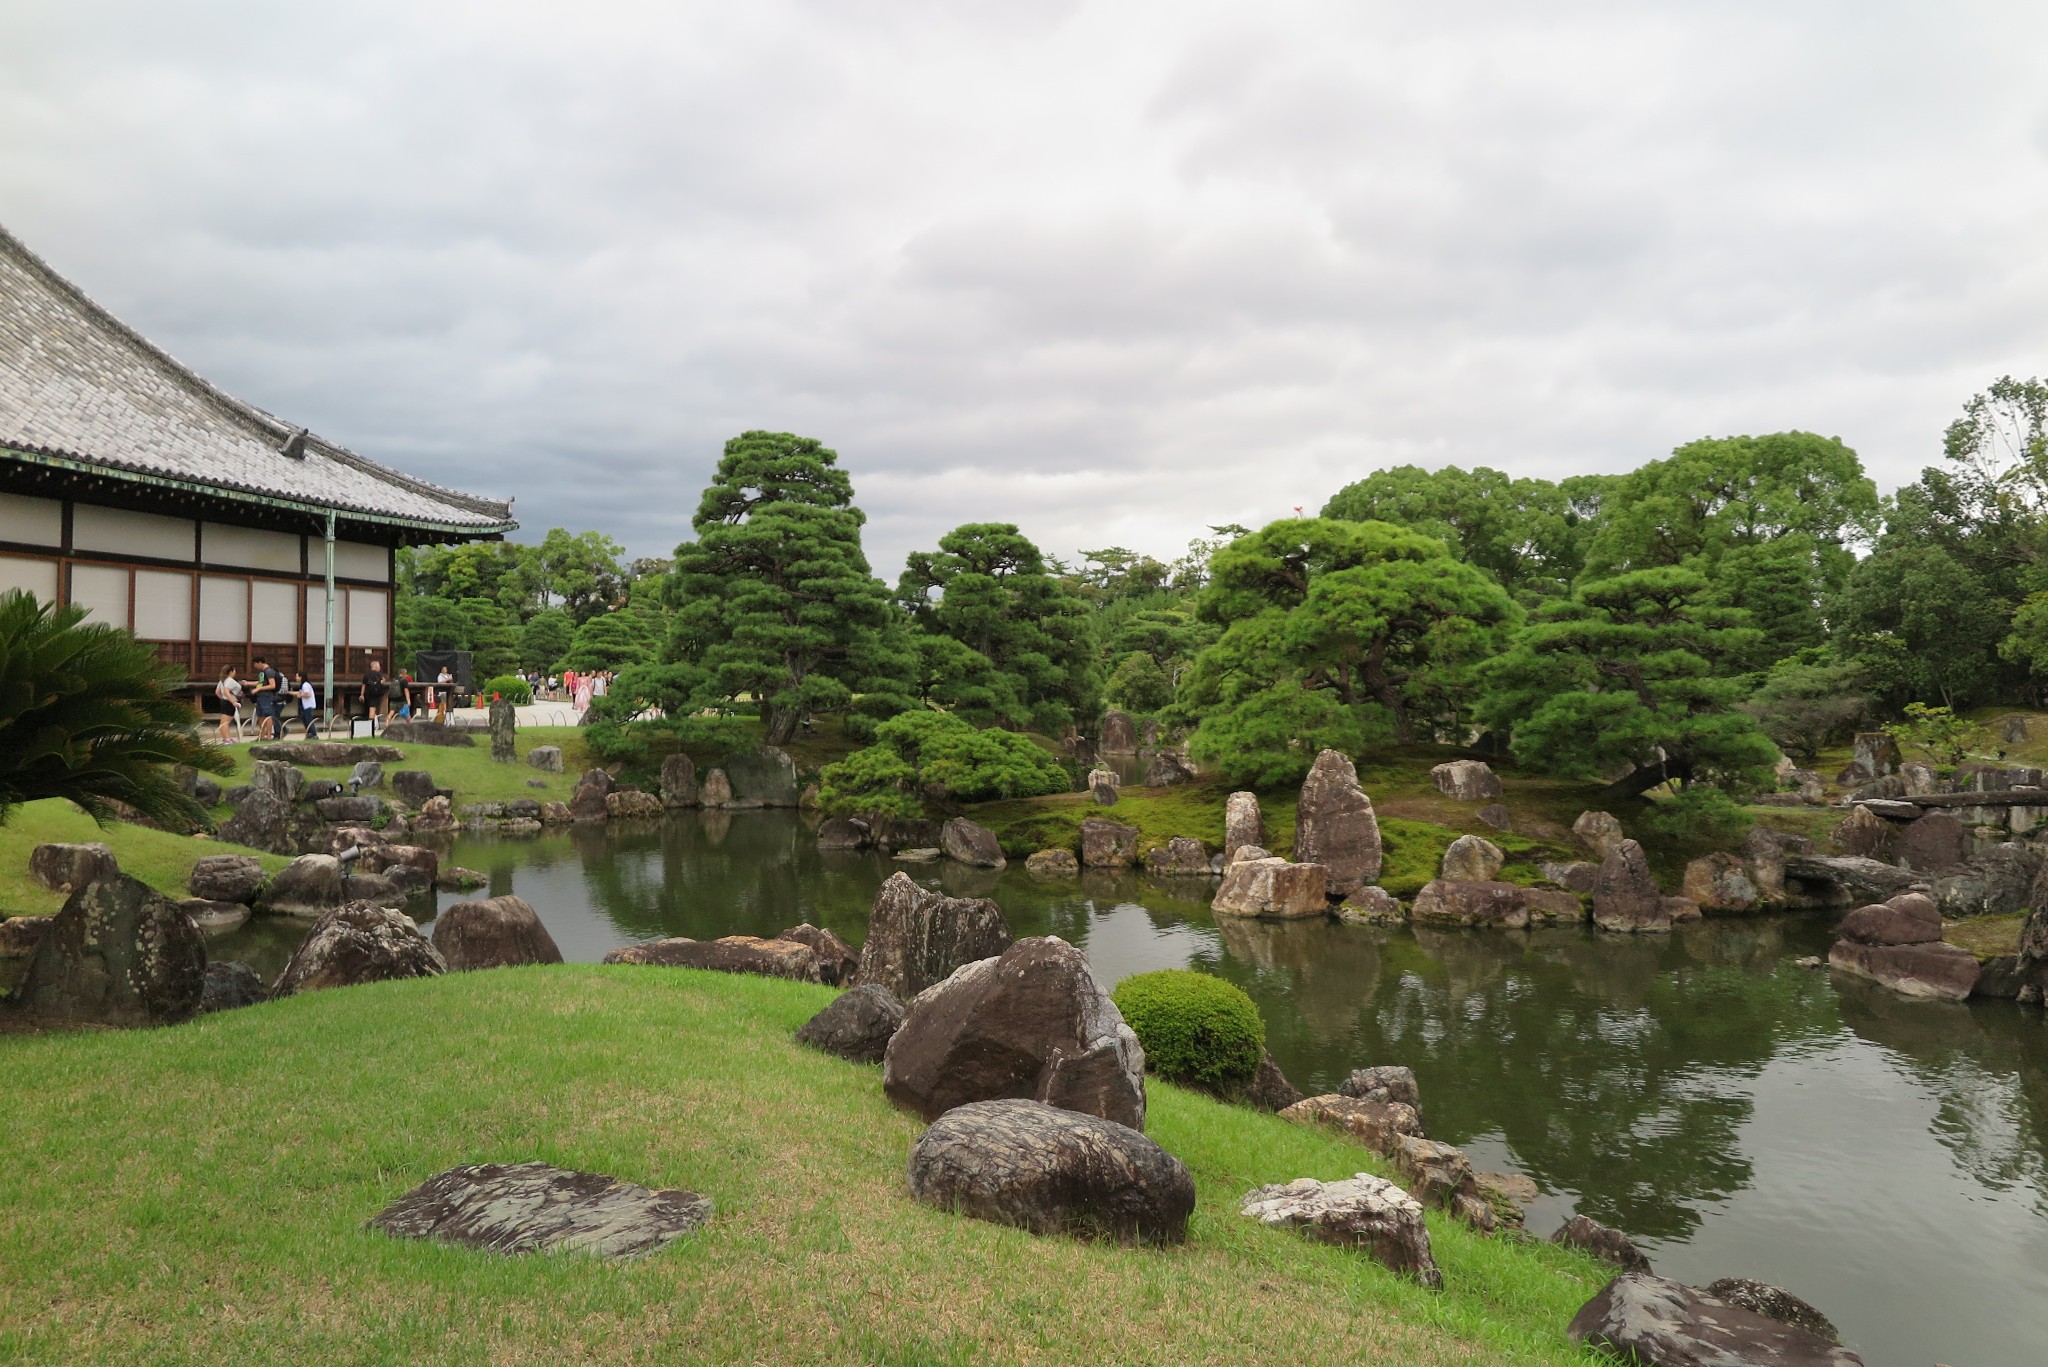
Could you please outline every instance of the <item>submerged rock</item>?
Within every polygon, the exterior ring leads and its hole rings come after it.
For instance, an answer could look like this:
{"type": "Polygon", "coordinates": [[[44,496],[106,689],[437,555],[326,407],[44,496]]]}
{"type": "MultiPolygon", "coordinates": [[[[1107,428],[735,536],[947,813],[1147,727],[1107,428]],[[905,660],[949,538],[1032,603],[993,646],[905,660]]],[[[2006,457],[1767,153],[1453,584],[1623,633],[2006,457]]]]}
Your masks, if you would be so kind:
{"type": "Polygon", "coordinates": [[[1780,1288],[1751,1279],[1731,1277],[1710,1282],[1703,1290],[1708,1294],[1766,1318],[1796,1327],[1834,1342],[1839,1342],[1840,1335],[1833,1323],[1814,1306],[1780,1288]]]}
{"type": "Polygon", "coordinates": [[[925,1204],[1044,1235],[1068,1234],[1156,1244],[1183,1242],[1195,1202],[1194,1181],[1181,1162],[1133,1127],[1021,1098],[963,1104],[942,1114],[913,1146],[906,1176],[912,1196],[925,1204]]]}
{"type": "Polygon", "coordinates": [[[1593,893],[1592,919],[1601,929],[1623,932],[1667,932],[1672,920],[1639,843],[1631,839],[1623,839],[1615,846],[1602,865],[1593,893]]]}
{"type": "Polygon", "coordinates": [[[1583,1306],[1568,1326],[1568,1337],[1624,1357],[1631,1355],[1645,1367],[1836,1367],[1861,1367],[1861,1357],[1813,1333],[1765,1317],[1697,1289],[1643,1272],[1619,1275],[1583,1306]]]}
{"type": "Polygon", "coordinates": [[[684,1190],[653,1190],[605,1176],[531,1163],[462,1166],[440,1173],[393,1202],[369,1222],[369,1226],[395,1237],[427,1239],[504,1254],[579,1252],[620,1259],[642,1256],[702,1227],[714,1211],[709,1198],[684,1190]]]}
{"type": "Polygon", "coordinates": [[[1322,916],[1328,914],[1327,873],[1320,864],[1294,863],[1276,857],[1241,861],[1228,866],[1212,904],[1212,911],[1233,916],[1293,919],[1322,916]]]}
{"type": "Polygon", "coordinates": [[[1426,1287],[1441,1288],[1443,1275],[1434,1260],[1421,1204],[1390,1181],[1361,1172],[1349,1179],[1327,1183],[1310,1177],[1254,1189],[1240,1199],[1240,1212],[1267,1225],[1294,1229],[1320,1241],[1361,1250],[1391,1270],[1415,1276],[1426,1287]]]}
{"type": "Polygon", "coordinates": [[[1410,911],[1410,920],[1419,925],[1481,926],[1503,928],[1522,928],[1528,925],[1529,917],[1524,888],[1505,882],[1436,879],[1425,885],[1417,895],[1410,911]]]}

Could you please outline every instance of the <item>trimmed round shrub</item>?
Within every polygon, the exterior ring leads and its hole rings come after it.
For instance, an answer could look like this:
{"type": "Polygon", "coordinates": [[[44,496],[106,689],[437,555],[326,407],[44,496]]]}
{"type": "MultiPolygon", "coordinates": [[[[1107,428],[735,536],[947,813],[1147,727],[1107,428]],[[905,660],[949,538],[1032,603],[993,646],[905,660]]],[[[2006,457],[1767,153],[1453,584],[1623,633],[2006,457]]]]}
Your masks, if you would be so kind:
{"type": "Polygon", "coordinates": [[[494,694],[501,694],[505,700],[524,707],[532,702],[531,686],[523,679],[514,675],[505,675],[492,678],[484,682],[479,691],[480,700],[487,703],[494,694]]]}
{"type": "Polygon", "coordinates": [[[1111,996],[1144,1049],[1148,1068],[1165,1078],[1204,1087],[1215,1087],[1249,1080],[1256,1072],[1263,1056],[1265,1028],[1254,1002],[1239,988],[1213,976],[1188,970],[1163,970],[1125,978],[1111,996]]]}

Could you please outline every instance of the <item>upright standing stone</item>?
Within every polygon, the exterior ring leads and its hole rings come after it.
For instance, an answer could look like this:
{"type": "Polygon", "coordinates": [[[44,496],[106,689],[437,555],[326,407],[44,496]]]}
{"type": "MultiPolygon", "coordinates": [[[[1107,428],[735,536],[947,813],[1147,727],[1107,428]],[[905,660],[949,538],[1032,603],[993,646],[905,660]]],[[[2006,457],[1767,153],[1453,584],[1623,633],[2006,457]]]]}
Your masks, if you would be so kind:
{"type": "Polygon", "coordinates": [[[700,801],[699,785],[693,759],[686,753],[679,751],[665,757],[660,770],[660,791],[663,805],[670,808],[695,807],[700,801]]]}
{"type": "Polygon", "coordinates": [[[2007,716],[2001,724],[2001,741],[2008,746],[2026,743],[2029,738],[2029,724],[2026,715],[2014,713],[2007,716]]]}
{"type": "Polygon", "coordinates": [[[733,791],[725,771],[719,767],[706,771],[700,789],[701,804],[707,808],[724,808],[733,801],[733,791]]]}
{"type": "Polygon", "coordinates": [[[1136,844],[1139,833],[1138,828],[1124,825],[1103,818],[1091,817],[1080,822],[1081,865],[1092,868],[1115,868],[1128,867],[1136,862],[1136,844]]]}
{"type": "Polygon", "coordinates": [[[606,771],[600,768],[593,768],[582,775],[568,805],[574,819],[579,822],[606,820],[610,815],[607,800],[616,787],[616,780],[606,771]]]}
{"type": "Polygon", "coordinates": [[[1249,790],[1231,793],[1226,802],[1224,825],[1224,861],[1226,865],[1234,862],[1238,849],[1247,846],[1266,847],[1267,835],[1258,796],[1249,790]]]}
{"type": "Polygon", "coordinates": [[[1890,858],[1899,842],[1899,827],[1871,811],[1869,807],[1859,804],[1852,809],[1835,828],[1832,839],[1844,855],[1884,860],[1890,858]]]}
{"type": "Polygon", "coordinates": [[[1326,869],[1328,893],[1341,897],[1379,878],[1383,857],[1381,838],[1372,803],[1359,784],[1352,760],[1337,750],[1323,749],[1318,755],[1302,787],[1298,805],[1294,849],[1295,862],[1320,864],[1326,869]]]}
{"type": "Polygon", "coordinates": [[[1922,872],[1942,871],[1962,864],[1969,856],[1970,840],[1967,830],[1957,818],[1945,812],[1935,811],[1919,817],[1907,826],[1898,844],[1898,857],[1906,867],[1922,872]]]}
{"type": "Polygon", "coordinates": [[[918,886],[905,872],[897,872],[883,884],[874,901],[856,981],[881,986],[905,1002],[944,979],[963,964],[1000,954],[1012,943],[1012,935],[999,905],[988,899],[951,899],[918,886]]]}
{"type": "Polygon", "coordinates": [[[1109,710],[1102,720],[1098,750],[1103,755],[1135,754],[1137,749],[1137,736],[1133,720],[1128,714],[1115,710],[1109,710]]]}
{"type": "Polygon", "coordinates": [[[766,807],[796,807],[800,796],[801,787],[793,758],[778,747],[764,745],[753,751],[737,753],[727,756],[724,767],[733,802],[766,807]]]}
{"type": "Polygon", "coordinates": [[[1603,862],[1593,896],[1593,921],[1604,930],[1627,932],[1654,932],[1669,931],[1671,916],[1649,867],[1642,847],[1633,839],[1624,839],[1603,862]]]}
{"type": "Polygon", "coordinates": [[[1586,811],[1573,822],[1572,832],[1582,845],[1599,860],[1604,860],[1615,851],[1626,838],[1620,822],[1611,814],[1601,811],[1586,811]]]}
{"type": "Polygon", "coordinates": [[[1095,802],[1102,806],[1113,806],[1117,802],[1121,778],[1113,769],[1098,768],[1091,771],[1087,777],[1088,787],[1095,802]]]}
{"type": "Polygon", "coordinates": [[[490,703],[488,713],[493,761],[500,763],[516,763],[516,710],[512,701],[495,696],[490,703]]]}
{"type": "Polygon", "coordinates": [[[1860,764],[1874,777],[1895,773],[1901,764],[1901,756],[1897,745],[1890,735],[1881,731],[1857,733],[1854,740],[1854,763],[1860,764]]]}
{"type": "Polygon", "coordinates": [[[1489,881],[1495,879],[1506,861],[1505,853],[1499,847],[1480,837],[1472,835],[1460,835],[1446,850],[1441,863],[1440,877],[1453,881],[1489,881]]]}
{"type": "Polygon", "coordinates": [[[298,800],[305,786],[305,775],[291,764],[280,760],[257,759],[252,763],[250,785],[253,790],[267,793],[288,805],[298,800]]]}

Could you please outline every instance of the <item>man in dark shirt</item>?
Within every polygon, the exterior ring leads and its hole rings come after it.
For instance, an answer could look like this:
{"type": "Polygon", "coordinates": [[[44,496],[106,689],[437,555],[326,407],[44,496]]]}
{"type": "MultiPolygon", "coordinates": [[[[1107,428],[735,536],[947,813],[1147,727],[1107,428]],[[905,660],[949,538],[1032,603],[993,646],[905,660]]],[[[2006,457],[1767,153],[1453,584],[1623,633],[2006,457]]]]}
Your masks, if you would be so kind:
{"type": "Polygon", "coordinates": [[[257,656],[254,661],[255,677],[251,692],[258,723],[259,736],[264,739],[281,739],[283,675],[270,666],[265,656],[257,656]]]}

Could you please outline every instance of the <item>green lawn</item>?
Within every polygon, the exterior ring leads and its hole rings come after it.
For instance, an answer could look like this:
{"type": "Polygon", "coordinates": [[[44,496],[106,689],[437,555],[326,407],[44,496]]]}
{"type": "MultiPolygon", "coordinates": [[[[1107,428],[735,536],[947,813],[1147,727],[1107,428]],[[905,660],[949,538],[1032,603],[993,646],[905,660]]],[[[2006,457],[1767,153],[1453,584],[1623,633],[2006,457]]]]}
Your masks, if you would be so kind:
{"type": "Polygon", "coordinates": [[[0,1360],[22,1364],[411,1363],[1305,1363],[1499,1364],[1588,1362],[1563,1336],[1570,1315],[1604,1279],[1596,1264],[1560,1249],[1474,1235],[1439,1215],[1429,1221],[1447,1289],[1434,1295],[1356,1255],[1254,1225],[1236,1214],[1237,1196],[1255,1184],[1305,1175],[1334,1178],[1381,1167],[1363,1148],[1159,1084],[1153,1088],[1149,1133],[1193,1169],[1201,1199],[1187,1247],[1143,1250],[1033,1236],[921,1207],[906,1199],[902,1167],[920,1124],[883,1101],[878,1071],[798,1049],[788,1035],[832,994],[810,985],[659,969],[557,965],[318,992],[159,1031],[0,1037],[0,1069],[10,1081],[0,1193],[0,1360]],[[384,1238],[362,1227],[382,1205],[434,1172],[461,1163],[536,1159],[710,1194],[719,1214],[704,1233],[641,1262],[614,1266],[583,1257],[504,1257],[384,1238]]]}
{"type": "MultiPolygon", "coordinates": [[[[427,770],[441,786],[455,789],[455,803],[501,802],[524,798],[567,801],[580,775],[594,764],[584,745],[583,732],[579,727],[524,727],[517,732],[516,748],[520,763],[500,765],[492,760],[488,734],[477,733],[475,745],[468,748],[405,743],[397,746],[406,756],[402,761],[385,763],[386,775],[401,768],[427,770]],[[564,773],[545,773],[524,762],[531,748],[552,745],[563,749],[564,773]],[[537,788],[530,785],[537,780],[543,784],[537,788]]],[[[215,778],[224,788],[246,782],[252,762],[249,745],[228,746],[235,764],[234,774],[215,778]]],[[[352,766],[328,767],[300,766],[308,778],[327,778],[346,782],[352,766]]],[[[385,744],[362,737],[357,743],[385,744]]]]}
{"type": "Polygon", "coordinates": [[[0,829],[0,916],[53,914],[63,906],[65,895],[44,889],[27,875],[29,856],[35,846],[46,843],[105,843],[114,853],[123,871],[176,899],[188,896],[185,880],[193,864],[203,855],[224,853],[253,854],[273,873],[290,860],[222,842],[194,838],[114,821],[102,827],[66,800],[52,799],[22,805],[0,829]]]}

